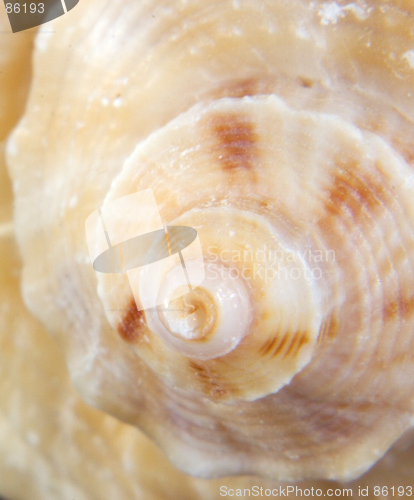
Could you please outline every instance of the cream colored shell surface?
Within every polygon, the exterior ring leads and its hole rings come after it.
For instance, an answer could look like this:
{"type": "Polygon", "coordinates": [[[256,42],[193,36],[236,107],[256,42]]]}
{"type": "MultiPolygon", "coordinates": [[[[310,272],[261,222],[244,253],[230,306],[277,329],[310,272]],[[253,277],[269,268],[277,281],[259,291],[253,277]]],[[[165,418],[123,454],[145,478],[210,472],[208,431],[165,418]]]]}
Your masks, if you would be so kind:
{"type": "MultiPolygon", "coordinates": [[[[97,2],[82,1],[71,13],[41,29],[35,41],[33,82],[24,116],[8,141],[7,158],[15,195],[15,228],[23,263],[22,287],[25,303],[55,337],[65,357],[72,380],[86,402],[147,432],[180,470],[203,477],[237,474],[257,474],[283,480],[310,478],[349,480],[366,471],[413,423],[413,295],[414,150],[412,145],[414,62],[413,10],[409,2],[375,3],[252,1],[97,2]],[[164,225],[183,225],[197,228],[207,272],[220,278],[207,279],[184,304],[210,324],[206,341],[184,340],[193,346],[191,353],[161,339],[148,313],[137,310],[126,276],[95,274],[86,247],[85,220],[95,210],[115,199],[149,188],[153,189],[164,225]],[[214,354],[209,342],[221,335],[232,349],[214,354]],[[224,291],[238,302],[225,302],[224,291]],[[227,329],[215,328],[225,317],[227,329]]],[[[187,321],[166,311],[168,325],[187,321]]]]}

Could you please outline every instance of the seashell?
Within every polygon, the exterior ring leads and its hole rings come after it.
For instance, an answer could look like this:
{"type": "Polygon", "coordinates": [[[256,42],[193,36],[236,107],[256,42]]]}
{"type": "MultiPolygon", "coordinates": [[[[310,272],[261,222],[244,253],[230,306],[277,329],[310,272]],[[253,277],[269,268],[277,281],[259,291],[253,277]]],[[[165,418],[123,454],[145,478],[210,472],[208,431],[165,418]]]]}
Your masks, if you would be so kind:
{"type": "MultiPolygon", "coordinates": [[[[37,36],[33,80],[26,113],[9,140],[7,154],[15,195],[15,225],[23,263],[23,294],[28,307],[51,331],[64,353],[73,382],[86,402],[142,429],[154,439],[178,468],[201,477],[254,474],[287,480],[318,478],[348,480],[365,472],[413,423],[413,272],[414,170],[412,89],[414,80],[412,6],[396,2],[351,4],[295,1],[133,2],[104,3],[90,0],[54,22],[54,37],[37,36]],[[134,270],[132,284],[125,273],[95,273],[90,260],[85,235],[85,221],[94,211],[146,189],[152,188],[163,225],[196,229],[207,273],[203,282],[188,294],[182,294],[181,265],[160,264],[157,285],[145,266],[134,270]],[[148,295],[162,302],[156,309],[141,308],[148,295]]],[[[116,219],[116,241],[126,241],[134,213],[125,212],[116,219]]],[[[188,253],[188,274],[196,257],[195,249],[188,253]]],[[[98,223],[93,237],[100,238],[98,223]]]]}

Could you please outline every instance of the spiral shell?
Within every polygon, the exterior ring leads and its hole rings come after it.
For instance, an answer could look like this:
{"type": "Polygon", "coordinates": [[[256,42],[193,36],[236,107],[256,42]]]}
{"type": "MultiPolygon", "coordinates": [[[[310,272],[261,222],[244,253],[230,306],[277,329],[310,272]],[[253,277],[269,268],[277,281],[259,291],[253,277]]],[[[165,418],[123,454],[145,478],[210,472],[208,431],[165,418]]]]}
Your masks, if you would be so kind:
{"type": "MultiPolygon", "coordinates": [[[[391,4],[335,4],[297,1],[133,2],[104,3],[91,0],[77,6],[70,18],[53,21],[57,33],[52,45],[38,38],[34,80],[28,110],[9,142],[8,155],[16,196],[16,225],[25,267],[23,285],[27,303],[56,336],[66,357],[74,383],[87,402],[147,431],[181,470],[205,477],[234,474],[261,474],[283,479],[320,478],[350,479],[367,470],[413,422],[413,405],[414,173],[412,90],[414,73],[411,56],[410,6],[391,4]],[[89,258],[84,231],[85,220],[99,208],[152,188],[164,227],[186,227],[196,229],[205,265],[205,280],[187,294],[182,294],[181,263],[160,265],[155,278],[143,265],[129,280],[126,273],[95,273],[89,258]],[[149,295],[161,303],[156,309],[140,307],[149,295]],[[54,66],[59,77],[50,78],[49,67],[54,66]],[[384,43],[394,56],[383,55],[384,43]]],[[[118,242],[129,232],[131,213],[117,219],[118,242]]],[[[191,273],[197,255],[193,249],[185,257],[187,273],[191,273]]]]}

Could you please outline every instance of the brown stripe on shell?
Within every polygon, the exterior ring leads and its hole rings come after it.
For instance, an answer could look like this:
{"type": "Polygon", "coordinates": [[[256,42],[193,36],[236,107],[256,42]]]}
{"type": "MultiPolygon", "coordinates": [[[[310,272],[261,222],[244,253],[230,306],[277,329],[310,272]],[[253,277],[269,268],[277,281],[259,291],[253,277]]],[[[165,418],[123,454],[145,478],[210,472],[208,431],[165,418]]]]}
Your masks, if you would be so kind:
{"type": "Polygon", "coordinates": [[[284,355],[285,358],[290,355],[295,356],[303,346],[310,341],[309,334],[305,331],[297,331],[293,335],[286,334],[282,337],[280,336],[276,336],[270,339],[265,343],[260,352],[260,355],[274,357],[278,356],[287,345],[288,343],[288,348],[284,355]]]}
{"type": "Polygon", "coordinates": [[[295,357],[300,350],[303,346],[310,342],[310,338],[308,333],[306,332],[302,332],[302,334],[299,338],[299,339],[295,344],[295,346],[293,351],[291,354],[292,357],[295,357]]]}
{"type": "Polygon", "coordinates": [[[324,341],[328,341],[333,339],[337,336],[338,330],[338,325],[339,327],[337,313],[333,312],[327,316],[323,321],[319,331],[318,338],[318,345],[324,344],[324,341]]]}
{"type": "Polygon", "coordinates": [[[333,182],[329,189],[329,193],[325,205],[327,216],[336,217],[340,216],[347,209],[356,221],[360,221],[362,217],[366,217],[366,210],[374,212],[384,207],[388,198],[386,190],[383,184],[377,182],[370,176],[363,177],[360,166],[356,160],[352,160],[347,164],[341,164],[338,160],[338,166],[335,170],[333,182]]]}
{"type": "Polygon", "coordinates": [[[384,306],[383,311],[384,322],[391,321],[399,315],[403,318],[406,319],[414,314],[414,294],[408,297],[400,294],[397,300],[387,302],[384,306]]]}
{"type": "Polygon", "coordinates": [[[272,355],[272,357],[277,357],[286,345],[290,337],[288,336],[290,335],[285,335],[280,343],[274,351],[272,355]]]}
{"type": "Polygon", "coordinates": [[[213,399],[218,400],[226,398],[232,393],[237,394],[239,391],[235,388],[231,388],[225,385],[222,377],[213,370],[206,364],[189,360],[188,365],[191,370],[194,371],[201,385],[201,387],[205,395],[213,399]]]}
{"type": "Polygon", "coordinates": [[[118,324],[117,331],[122,340],[128,343],[135,343],[141,338],[143,334],[146,330],[146,324],[144,311],[138,311],[134,298],[131,298],[128,307],[123,315],[121,320],[118,324]]]}
{"type": "MultiPolygon", "coordinates": [[[[385,211],[384,205],[379,200],[387,198],[385,189],[376,182],[359,164],[355,159],[346,160],[337,157],[330,180],[322,200],[323,214],[319,220],[318,225],[325,239],[325,246],[335,251],[336,259],[349,275],[358,276],[359,271],[354,260],[355,250],[347,244],[364,226],[371,224],[373,219],[385,211]]],[[[355,304],[363,304],[366,291],[359,287],[354,287],[351,295],[347,297],[341,309],[352,311],[353,328],[358,329],[363,325],[365,320],[364,311],[358,308],[355,304]]],[[[340,330],[339,318],[328,316],[321,328],[318,340],[319,347],[326,340],[332,339],[340,330]]]]}
{"type": "Polygon", "coordinates": [[[255,131],[255,124],[246,116],[241,114],[231,113],[218,114],[211,120],[211,130],[216,143],[214,152],[221,167],[224,172],[245,171],[252,173],[254,170],[254,161],[258,154],[257,144],[258,142],[258,137],[255,131]]]}
{"type": "Polygon", "coordinates": [[[270,355],[270,357],[276,357],[284,347],[289,339],[289,335],[285,335],[283,336],[277,335],[265,343],[259,354],[263,356],[270,355]]]}
{"type": "Polygon", "coordinates": [[[298,331],[291,337],[291,341],[287,350],[284,354],[283,358],[290,356],[294,357],[300,348],[304,345],[309,342],[309,336],[307,332],[299,331],[298,331]]]}
{"type": "MultiPolygon", "coordinates": [[[[373,216],[378,217],[381,212],[385,213],[396,201],[392,193],[389,189],[387,181],[377,167],[375,174],[379,177],[377,179],[362,170],[356,161],[352,160],[347,164],[338,162],[340,168],[337,169],[325,203],[326,215],[319,221],[319,225],[325,232],[329,232],[334,237],[332,232],[335,227],[334,219],[339,218],[347,227],[352,227],[352,224],[371,225],[373,216]]],[[[393,292],[391,297],[384,296],[383,313],[383,321],[387,322],[396,318],[406,319],[414,314],[414,296],[409,294],[408,289],[405,293],[401,288],[397,292],[393,292]]],[[[398,257],[395,261],[401,260],[406,254],[405,248],[401,245],[398,250],[398,257]]],[[[379,278],[384,274],[384,262],[379,271],[379,278]]],[[[346,238],[348,236],[336,234],[336,237],[346,238]]],[[[394,253],[392,257],[397,257],[394,253]]]]}
{"type": "Polygon", "coordinates": [[[273,350],[274,350],[279,343],[280,341],[280,339],[277,335],[266,342],[260,352],[261,355],[266,355],[273,350]]]}

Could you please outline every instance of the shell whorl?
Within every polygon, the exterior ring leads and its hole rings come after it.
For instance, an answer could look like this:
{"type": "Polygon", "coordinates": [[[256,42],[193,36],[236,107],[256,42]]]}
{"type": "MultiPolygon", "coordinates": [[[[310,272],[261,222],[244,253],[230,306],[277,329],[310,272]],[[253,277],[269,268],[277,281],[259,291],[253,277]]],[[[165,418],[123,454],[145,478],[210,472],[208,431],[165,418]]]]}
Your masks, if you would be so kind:
{"type": "MultiPolygon", "coordinates": [[[[254,171],[256,158],[251,157],[251,166],[239,153],[248,154],[245,140],[269,168],[273,168],[273,144],[261,139],[262,129],[277,135],[282,115],[292,113],[281,101],[274,97],[234,100],[223,99],[206,106],[197,106],[153,136],[130,157],[107,197],[107,201],[125,196],[149,185],[146,181],[131,179],[136,168],[148,154],[148,149],[161,152],[150,172],[161,213],[170,225],[191,226],[198,231],[204,256],[206,275],[203,283],[186,298],[169,302],[168,297],[174,290],[174,269],[166,269],[164,274],[166,301],[160,309],[142,312],[140,327],[131,333],[131,344],[158,374],[165,372],[169,383],[194,390],[215,400],[253,400],[281,389],[311,358],[327,305],[327,288],[319,281],[330,265],[324,262],[324,270],[311,268],[305,257],[316,244],[310,236],[297,241],[289,235],[290,225],[274,217],[274,201],[269,196],[269,209],[258,205],[263,189],[270,190],[254,171]],[[218,191],[202,197],[201,207],[197,189],[183,200],[176,211],[171,211],[170,197],[179,192],[179,187],[202,181],[206,167],[211,171],[209,183],[220,185],[218,191]],[[191,300],[198,301],[198,317],[193,318],[209,331],[205,338],[191,338],[188,325],[191,300]],[[221,132],[212,144],[200,145],[197,136],[204,136],[211,127],[221,132]],[[158,187],[157,178],[162,179],[174,162],[180,162],[179,172],[158,187]],[[246,185],[235,183],[233,179],[240,169],[242,177],[247,169],[246,185]],[[204,371],[216,380],[213,386],[199,375],[204,371]],[[181,144],[172,152],[170,146],[179,140],[181,144]],[[235,191],[226,201],[225,190],[235,191]],[[267,108],[266,120],[259,118],[267,108]],[[233,127],[235,121],[245,126],[233,127]],[[225,163],[224,155],[233,165],[225,163]],[[231,123],[232,137],[227,135],[230,128],[231,123]],[[187,136],[193,128],[193,137],[187,136]]],[[[119,276],[99,275],[100,294],[108,311],[135,306],[126,288],[114,293],[119,276]]],[[[151,293],[153,277],[144,270],[134,284],[140,291],[142,297],[151,293]]],[[[124,331],[123,324],[130,314],[129,309],[126,314],[110,314],[109,318],[114,327],[124,331]]],[[[282,178],[289,165],[285,163],[280,168],[282,178]]]]}
{"type": "MultiPolygon", "coordinates": [[[[184,339],[187,323],[169,315],[168,309],[141,313],[138,321],[131,327],[131,309],[135,308],[127,285],[108,275],[99,275],[99,293],[107,311],[122,307],[123,313],[106,313],[112,325],[153,371],[171,387],[177,387],[190,397],[206,398],[214,403],[251,402],[267,396],[285,398],[284,387],[318,395],[333,413],[346,401],[345,408],[378,407],[385,392],[378,393],[379,375],[369,378],[370,368],[382,359],[385,367],[391,353],[399,359],[402,344],[396,345],[394,340],[410,331],[401,322],[410,309],[397,298],[410,292],[408,284],[414,279],[409,259],[414,241],[406,221],[413,216],[414,173],[382,139],[369,132],[365,132],[337,116],[325,113],[293,110],[277,97],[271,95],[217,100],[207,104],[200,103],[152,135],[134,151],[113,183],[106,202],[153,185],[163,220],[172,225],[192,226],[198,232],[205,262],[206,278],[198,289],[201,310],[211,312],[213,320],[204,318],[207,328],[215,329],[217,318],[227,313],[228,324],[225,330],[212,331],[205,340],[184,339]],[[243,300],[225,303],[211,291],[218,289],[227,297],[234,293],[243,300]],[[226,346],[222,351],[209,350],[213,340],[226,346]],[[168,330],[174,320],[177,331],[168,330]]],[[[396,373],[387,399],[398,385],[400,394],[410,390],[400,382],[396,373]]],[[[140,293],[147,293],[151,281],[147,279],[140,293]]],[[[185,317],[185,303],[180,298],[182,310],[175,313],[185,317]]],[[[309,424],[318,426],[316,413],[309,424]]],[[[364,418],[369,419],[376,413],[368,411],[364,418]]]]}
{"type": "MultiPolygon", "coordinates": [[[[409,23],[401,9],[392,8],[394,27],[382,9],[345,10],[333,23],[319,2],[176,2],[173,10],[162,4],[123,1],[110,6],[98,23],[92,0],[73,12],[95,24],[103,49],[86,68],[84,55],[94,39],[80,22],[81,37],[65,28],[53,46],[39,45],[35,58],[38,69],[27,114],[9,143],[9,157],[16,193],[16,220],[25,267],[24,284],[27,303],[58,337],[76,385],[88,401],[151,434],[180,468],[205,477],[230,474],[262,474],[285,479],[320,477],[346,480],[366,470],[412,423],[414,300],[414,193],[411,91],[414,77],[403,55],[410,48],[397,37],[396,25],[408,30],[409,23]],[[150,311],[138,309],[128,281],[123,275],[96,274],[90,266],[84,236],[84,220],[96,209],[130,194],[152,188],[165,226],[186,226],[198,230],[206,274],[204,282],[188,295],[173,299],[180,283],[172,266],[160,271],[162,306],[150,311]],[[394,68],[382,53],[382,35],[400,56],[394,68]],[[99,33],[116,18],[119,31],[111,43],[99,33]],[[52,87],[56,99],[41,107],[44,81],[52,87]],[[63,47],[84,39],[82,47],[61,58],[63,47]],[[50,81],[50,57],[64,81],[50,81]],[[51,140],[45,144],[29,133],[36,129],[51,140]],[[25,169],[36,158],[40,169],[25,169]],[[49,196],[50,204],[38,203],[42,195],[49,196]],[[367,33],[377,43],[368,46],[367,33]],[[81,74],[83,86],[73,86],[81,74]],[[33,215],[28,206],[38,207],[33,215]]],[[[152,278],[143,271],[135,273],[138,301],[153,292],[152,278]]]]}

